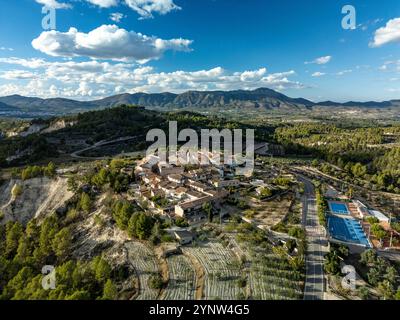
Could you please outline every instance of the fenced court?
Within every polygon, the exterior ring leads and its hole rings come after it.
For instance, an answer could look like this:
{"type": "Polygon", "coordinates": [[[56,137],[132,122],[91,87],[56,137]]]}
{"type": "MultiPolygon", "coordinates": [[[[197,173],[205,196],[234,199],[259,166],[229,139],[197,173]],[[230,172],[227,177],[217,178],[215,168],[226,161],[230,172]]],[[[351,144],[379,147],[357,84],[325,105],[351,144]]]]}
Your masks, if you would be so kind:
{"type": "Polygon", "coordinates": [[[352,219],[342,218],[335,216],[328,216],[328,229],[331,237],[337,240],[350,243],[363,245],[370,248],[370,244],[359,221],[352,219]]]}

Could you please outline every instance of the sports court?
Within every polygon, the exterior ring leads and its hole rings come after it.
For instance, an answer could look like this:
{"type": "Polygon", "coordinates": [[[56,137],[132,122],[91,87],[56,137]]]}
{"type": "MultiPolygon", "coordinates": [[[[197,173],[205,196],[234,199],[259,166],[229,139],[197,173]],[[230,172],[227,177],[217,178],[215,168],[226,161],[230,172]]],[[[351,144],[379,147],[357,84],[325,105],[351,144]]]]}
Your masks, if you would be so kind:
{"type": "Polygon", "coordinates": [[[368,247],[370,246],[369,242],[365,234],[359,221],[353,219],[341,218],[336,216],[328,216],[328,229],[331,236],[335,239],[346,242],[364,245],[368,247]]]}

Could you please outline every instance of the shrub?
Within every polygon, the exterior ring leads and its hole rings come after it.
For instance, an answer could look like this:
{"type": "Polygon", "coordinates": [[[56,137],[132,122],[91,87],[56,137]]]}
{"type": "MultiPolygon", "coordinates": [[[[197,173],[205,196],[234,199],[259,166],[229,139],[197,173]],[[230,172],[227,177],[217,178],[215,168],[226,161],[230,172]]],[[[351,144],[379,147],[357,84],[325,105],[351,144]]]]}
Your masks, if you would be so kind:
{"type": "Polygon", "coordinates": [[[161,276],[158,274],[156,274],[149,277],[148,284],[150,288],[160,290],[164,285],[164,283],[161,276]]]}
{"type": "Polygon", "coordinates": [[[22,186],[21,186],[17,184],[15,184],[12,189],[11,193],[14,198],[16,198],[22,194],[22,186]]]}

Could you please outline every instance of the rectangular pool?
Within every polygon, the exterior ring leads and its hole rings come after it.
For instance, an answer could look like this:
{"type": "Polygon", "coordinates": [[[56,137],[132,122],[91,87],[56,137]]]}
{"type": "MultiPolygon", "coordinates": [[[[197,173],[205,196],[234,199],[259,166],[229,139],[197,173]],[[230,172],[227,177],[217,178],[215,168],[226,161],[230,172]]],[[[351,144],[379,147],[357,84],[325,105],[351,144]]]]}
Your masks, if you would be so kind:
{"type": "Polygon", "coordinates": [[[330,211],[335,214],[344,215],[349,215],[350,213],[348,208],[346,204],[345,203],[337,202],[333,202],[329,201],[328,203],[329,205],[330,211]]]}

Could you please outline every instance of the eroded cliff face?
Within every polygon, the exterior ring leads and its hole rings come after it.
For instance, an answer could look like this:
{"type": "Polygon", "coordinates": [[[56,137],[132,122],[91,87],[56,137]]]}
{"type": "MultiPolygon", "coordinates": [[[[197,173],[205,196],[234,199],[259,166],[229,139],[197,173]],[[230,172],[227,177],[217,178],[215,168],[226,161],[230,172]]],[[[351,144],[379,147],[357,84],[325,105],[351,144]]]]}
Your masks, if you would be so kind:
{"type": "Polygon", "coordinates": [[[9,221],[18,221],[25,225],[33,218],[42,218],[54,212],[64,206],[65,202],[73,196],[73,192],[68,191],[67,182],[67,178],[58,177],[54,179],[50,179],[46,177],[42,177],[24,181],[16,179],[12,179],[7,181],[0,186],[0,209],[3,213],[4,217],[1,222],[3,224],[9,221]],[[17,183],[21,188],[21,193],[16,197],[12,195],[12,189],[17,183]]]}

